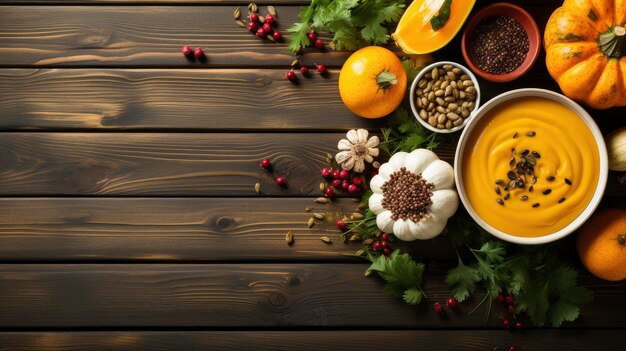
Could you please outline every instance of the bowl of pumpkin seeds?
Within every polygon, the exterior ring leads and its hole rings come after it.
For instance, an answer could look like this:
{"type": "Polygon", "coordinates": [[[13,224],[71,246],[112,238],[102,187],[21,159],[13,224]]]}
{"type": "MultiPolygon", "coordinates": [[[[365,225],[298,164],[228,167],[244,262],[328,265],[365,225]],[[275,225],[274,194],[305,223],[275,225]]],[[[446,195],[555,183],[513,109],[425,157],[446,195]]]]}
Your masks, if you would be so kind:
{"type": "Polygon", "coordinates": [[[469,69],[457,63],[449,61],[443,61],[434,63],[424,68],[417,76],[413,82],[409,91],[411,108],[415,117],[425,128],[438,133],[451,133],[462,129],[478,109],[480,102],[480,91],[477,79],[469,69]]]}

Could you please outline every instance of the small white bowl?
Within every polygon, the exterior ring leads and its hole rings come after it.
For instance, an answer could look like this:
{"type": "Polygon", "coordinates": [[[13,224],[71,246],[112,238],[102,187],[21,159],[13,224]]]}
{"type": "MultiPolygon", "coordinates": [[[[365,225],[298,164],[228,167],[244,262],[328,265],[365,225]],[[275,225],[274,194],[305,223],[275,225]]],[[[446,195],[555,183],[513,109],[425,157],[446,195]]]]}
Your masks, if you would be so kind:
{"type": "Polygon", "coordinates": [[[563,95],[548,90],[531,88],[510,91],[497,96],[481,107],[468,123],[459,140],[456,151],[454,165],[455,179],[458,193],[464,206],[473,219],[485,230],[500,239],[517,244],[534,245],[548,243],[563,238],[578,229],[592,214],[600,203],[606,187],[608,175],[608,159],[606,146],[601,132],[591,116],[577,103],[563,95]],[[492,109],[511,100],[528,96],[546,98],[560,103],[574,111],[587,125],[592,133],[597,144],[600,158],[598,183],[593,196],[588,205],[578,217],[568,225],[559,231],[539,237],[521,237],[508,234],[493,227],[480,218],[470,204],[465,192],[462,176],[462,165],[464,150],[470,135],[481,119],[492,109]]]}
{"type": "Polygon", "coordinates": [[[424,68],[417,76],[414,80],[409,90],[410,106],[415,118],[426,128],[437,133],[453,133],[463,128],[468,122],[475,115],[479,108],[481,95],[480,88],[477,80],[473,73],[469,69],[462,65],[455,62],[447,61],[441,61],[432,64],[424,68]],[[418,83],[426,74],[431,72],[434,67],[439,67],[448,64],[457,67],[462,70],[464,74],[468,75],[474,84],[476,91],[475,108],[468,117],[464,119],[464,123],[450,129],[439,129],[432,126],[426,121],[422,120],[419,115],[419,111],[415,101],[415,94],[418,83]]]}

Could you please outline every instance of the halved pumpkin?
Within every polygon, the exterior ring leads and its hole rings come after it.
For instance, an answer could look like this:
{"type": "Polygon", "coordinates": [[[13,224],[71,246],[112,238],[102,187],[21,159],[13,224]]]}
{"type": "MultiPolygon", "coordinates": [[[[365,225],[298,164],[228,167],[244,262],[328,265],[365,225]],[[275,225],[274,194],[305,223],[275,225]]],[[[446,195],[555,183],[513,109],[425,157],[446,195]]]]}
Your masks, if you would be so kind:
{"type": "Polygon", "coordinates": [[[399,22],[396,30],[392,37],[400,48],[407,54],[423,54],[433,52],[441,48],[450,42],[458,32],[469,15],[475,3],[475,0],[414,0],[405,12],[399,22]],[[446,19],[447,11],[450,17],[446,19]]]}

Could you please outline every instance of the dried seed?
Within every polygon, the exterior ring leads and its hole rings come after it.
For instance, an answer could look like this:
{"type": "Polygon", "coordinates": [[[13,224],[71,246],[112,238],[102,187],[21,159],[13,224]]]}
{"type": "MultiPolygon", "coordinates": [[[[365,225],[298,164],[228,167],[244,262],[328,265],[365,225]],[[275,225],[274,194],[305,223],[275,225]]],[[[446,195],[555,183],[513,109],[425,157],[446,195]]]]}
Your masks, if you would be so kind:
{"type": "Polygon", "coordinates": [[[320,238],[320,240],[328,244],[330,244],[332,242],[330,238],[326,236],[324,236],[320,238]]]}
{"type": "Polygon", "coordinates": [[[511,153],[513,156],[516,155],[516,149],[515,148],[511,148],[511,153]]]}
{"type": "Polygon", "coordinates": [[[513,135],[512,137],[513,139],[517,138],[518,134],[517,130],[513,135]]]}
{"type": "Polygon", "coordinates": [[[457,114],[453,112],[451,112],[447,113],[446,117],[452,121],[455,121],[459,119],[461,117],[457,115],[457,114]]]}
{"type": "Polygon", "coordinates": [[[536,165],[536,160],[532,155],[531,157],[530,155],[526,157],[527,162],[531,165],[534,166],[536,165]]]}
{"type": "Polygon", "coordinates": [[[438,96],[435,100],[438,105],[444,106],[445,104],[445,100],[439,97],[438,96]]]}
{"type": "Polygon", "coordinates": [[[308,212],[309,212],[313,209],[312,208],[311,206],[307,206],[306,208],[305,206],[305,211],[308,212]]]}
{"type": "Polygon", "coordinates": [[[534,188],[532,184],[528,189],[529,192],[533,192],[534,188]]]}
{"type": "Polygon", "coordinates": [[[508,178],[511,180],[516,180],[517,178],[517,176],[514,171],[509,171],[507,174],[508,178]]]}
{"type": "Polygon", "coordinates": [[[523,201],[527,201],[529,199],[528,196],[524,195],[520,197],[520,200],[523,201]]]}
{"type": "Polygon", "coordinates": [[[324,191],[326,188],[326,184],[322,182],[321,184],[320,182],[319,188],[321,192],[325,192],[324,191]]]}
{"type": "Polygon", "coordinates": [[[498,198],[497,201],[500,205],[504,206],[504,201],[502,199],[498,198]]]}
{"type": "Polygon", "coordinates": [[[294,60],[293,60],[290,66],[292,67],[296,67],[299,63],[299,59],[297,58],[294,60]]]}
{"type": "Polygon", "coordinates": [[[418,84],[418,86],[420,89],[424,89],[427,85],[427,83],[428,83],[426,79],[422,79],[418,84]]]}
{"type": "Polygon", "coordinates": [[[531,207],[536,208],[540,206],[540,203],[535,203],[531,205],[533,206],[531,207]]]}
{"type": "Polygon", "coordinates": [[[515,157],[512,157],[510,160],[509,164],[511,167],[515,165],[516,161],[515,157]]]}
{"type": "Polygon", "coordinates": [[[373,243],[374,239],[370,238],[368,239],[367,239],[363,241],[363,245],[369,245],[373,243]]]}
{"type": "Polygon", "coordinates": [[[233,15],[233,16],[235,20],[239,20],[241,16],[241,11],[239,7],[237,7],[234,12],[233,15]]]}
{"type": "Polygon", "coordinates": [[[547,195],[551,193],[551,189],[547,189],[542,192],[544,195],[547,195]]]}
{"type": "Polygon", "coordinates": [[[558,202],[559,204],[564,202],[566,199],[567,198],[563,197],[559,199],[558,202]]]}
{"type": "Polygon", "coordinates": [[[421,111],[420,109],[419,115],[422,120],[427,120],[428,118],[428,112],[427,114],[426,110],[422,109],[421,111]]]}
{"type": "Polygon", "coordinates": [[[361,240],[360,236],[358,235],[360,234],[355,234],[351,236],[349,240],[350,241],[357,241],[361,240]]]}
{"type": "Polygon", "coordinates": [[[320,219],[320,220],[324,219],[324,214],[320,213],[314,213],[313,215],[316,219],[320,219]]]}
{"type": "Polygon", "coordinates": [[[553,176],[548,176],[546,179],[546,180],[551,182],[555,180],[555,177],[553,176]]]}
{"type": "Polygon", "coordinates": [[[330,159],[333,159],[333,157],[330,153],[326,153],[326,157],[330,159]]]}
{"type": "Polygon", "coordinates": [[[259,195],[261,192],[261,185],[260,183],[256,183],[255,186],[255,190],[259,195]]]}
{"type": "Polygon", "coordinates": [[[268,8],[267,9],[268,13],[269,13],[274,16],[277,16],[277,13],[274,7],[270,5],[266,7],[268,8]]]}
{"type": "Polygon", "coordinates": [[[366,253],[365,252],[364,250],[359,250],[355,252],[355,255],[358,256],[362,256],[366,253]]]}
{"type": "Polygon", "coordinates": [[[508,189],[515,189],[515,188],[517,185],[517,181],[515,180],[511,180],[508,184],[508,189]]]}
{"type": "Polygon", "coordinates": [[[293,235],[291,231],[288,231],[285,237],[285,240],[288,245],[291,245],[293,242],[293,235]]]}
{"type": "Polygon", "coordinates": [[[496,185],[495,190],[496,194],[501,195],[501,192],[499,187],[497,186],[496,185]]]}
{"type": "Polygon", "coordinates": [[[438,80],[439,76],[439,72],[437,67],[436,67],[432,69],[431,74],[431,78],[434,80],[438,80]]]}
{"type": "Polygon", "coordinates": [[[528,149],[524,149],[520,154],[521,156],[525,156],[529,154],[530,151],[528,149]]]}
{"type": "Polygon", "coordinates": [[[453,122],[454,127],[455,126],[459,126],[463,124],[464,122],[464,120],[463,119],[459,119],[453,122]]]}
{"type": "Polygon", "coordinates": [[[497,179],[495,182],[495,184],[500,185],[504,183],[504,180],[502,179],[497,179]]]}
{"type": "Polygon", "coordinates": [[[567,178],[565,178],[564,181],[566,184],[571,186],[572,184],[571,180],[570,180],[567,178]]]}
{"type": "Polygon", "coordinates": [[[440,89],[438,91],[437,89],[434,93],[435,96],[440,97],[444,96],[445,94],[444,90],[440,89]]]}
{"type": "Polygon", "coordinates": [[[327,198],[323,197],[319,197],[314,200],[315,203],[325,204],[329,203],[329,200],[327,198]]]}
{"type": "Polygon", "coordinates": [[[443,113],[439,115],[437,119],[438,124],[444,124],[447,120],[447,116],[443,113]]]}
{"type": "Polygon", "coordinates": [[[445,127],[445,125],[441,123],[438,123],[436,127],[436,128],[440,129],[444,129],[445,127]]]}
{"type": "Polygon", "coordinates": [[[451,71],[448,71],[446,74],[449,79],[453,81],[456,81],[457,77],[455,73],[451,71]]]}
{"type": "MultiPolygon", "coordinates": [[[[256,4],[254,3],[250,3],[248,6],[248,11],[251,13],[256,13],[258,10],[258,8],[256,4]]],[[[259,16],[260,18],[262,17],[260,16],[259,16]]]]}
{"type": "Polygon", "coordinates": [[[453,66],[449,64],[446,64],[442,66],[443,69],[447,71],[449,71],[453,69],[454,68],[453,66]]]}
{"type": "Polygon", "coordinates": [[[310,217],[307,223],[308,228],[312,228],[315,222],[315,218],[312,217],[311,219],[310,217]]]}
{"type": "Polygon", "coordinates": [[[428,122],[431,126],[435,127],[437,125],[437,121],[436,117],[432,116],[430,116],[428,120],[428,122]]]}
{"type": "Polygon", "coordinates": [[[244,23],[242,22],[244,21],[242,21],[238,19],[237,21],[236,19],[236,24],[240,27],[244,28],[246,27],[244,23]]]}
{"type": "Polygon", "coordinates": [[[537,181],[537,177],[535,176],[533,176],[531,182],[531,184],[535,184],[537,181]]]}
{"type": "Polygon", "coordinates": [[[540,154],[538,152],[534,151],[532,151],[532,155],[536,158],[539,159],[537,158],[541,158],[540,154]]]}
{"type": "Polygon", "coordinates": [[[453,127],[453,122],[450,120],[448,120],[445,124],[445,128],[448,129],[452,129],[453,127]]]}
{"type": "Polygon", "coordinates": [[[372,271],[368,270],[366,272],[365,270],[364,276],[367,277],[371,276],[373,273],[372,271]]]}
{"type": "Polygon", "coordinates": [[[530,131],[526,133],[526,136],[533,137],[537,134],[533,131],[530,131]]]}
{"type": "Polygon", "coordinates": [[[507,193],[506,195],[505,193],[504,200],[508,200],[510,197],[510,193],[507,193]]]}
{"type": "Polygon", "coordinates": [[[351,218],[352,216],[353,220],[360,220],[364,218],[364,215],[360,213],[354,212],[356,213],[352,213],[351,218]]]}

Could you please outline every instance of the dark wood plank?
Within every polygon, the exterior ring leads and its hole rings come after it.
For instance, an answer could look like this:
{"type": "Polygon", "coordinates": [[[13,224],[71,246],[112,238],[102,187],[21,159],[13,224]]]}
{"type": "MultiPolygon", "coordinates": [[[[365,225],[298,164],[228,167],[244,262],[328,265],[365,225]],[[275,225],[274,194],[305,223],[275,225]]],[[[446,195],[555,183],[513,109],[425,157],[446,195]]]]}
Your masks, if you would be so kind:
{"type": "MultiPolygon", "coordinates": [[[[0,328],[64,328],[219,327],[223,328],[234,327],[373,327],[383,325],[388,328],[483,328],[486,303],[470,316],[465,315],[483,296],[477,295],[475,299],[460,307],[460,313],[448,313],[447,318],[442,319],[432,311],[432,301],[446,299],[450,293],[443,283],[445,270],[428,271],[424,289],[429,300],[414,309],[397,300],[382,294],[382,282],[376,278],[363,278],[364,264],[278,264],[248,265],[222,264],[218,265],[108,264],[72,265],[27,264],[15,265],[0,265],[0,328]]],[[[583,317],[572,326],[600,328],[604,327],[625,328],[626,305],[622,303],[625,285],[619,282],[604,282],[588,277],[585,282],[596,294],[595,302],[584,309],[583,317]]],[[[494,307],[488,327],[500,328],[502,322],[497,316],[504,311],[494,307]]]]}
{"type": "Polygon", "coordinates": [[[342,131],[358,127],[374,129],[384,124],[384,120],[367,120],[352,114],[342,103],[337,87],[338,71],[333,70],[327,79],[315,75],[296,86],[285,79],[285,70],[275,69],[201,69],[197,70],[151,69],[0,69],[0,130],[77,130],[86,129],[105,130],[188,129],[201,130],[309,130],[342,131]]]}
{"type": "MultiPolygon", "coordinates": [[[[352,199],[340,199],[329,205],[314,204],[311,199],[291,199],[156,198],[133,198],[129,199],[109,198],[56,198],[8,199],[0,199],[0,261],[143,261],[269,261],[343,261],[360,262],[357,258],[346,256],[361,248],[357,243],[345,244],[341,242],[333,220],[340,214],[353,212],[356,204],[352,199]],[[327,217],[309,230],[306,224],[314,212],[324,213],[327,217]],[[283,237],[291,230],[296,239],[291,247],[286,244],[283,237]],[[330,236],[334,242],[330,246],[319,240],[322,235],[330,236]],[[309,205],[314,208],[310,214],[304,211],[309,205]]],[[[423,259],[446,260],[456,256],[447,238],[440,236],[435,239],[411,245],[412,253],[423,259]]]]}
{"type": "MultiPolygon", "coordinates": [[[[287,49],[287,43],[273,43],[267,40],[261,41],[246,29],[237,26],[232,16],[235,6],[108,6],[104,7],[82,6],[3,6],[0,16],[0,66],[133,66],[137,67],[168,66],[201,68],[206,67],[251,67],[268,66],[288,69],[294,57],[287,49]],[[179,51],[184,44],[203,48],[208,58],[204,63],[188,61],[179,51]]],[[[323,53],[316,49],[309,49],[302,57],[302,62],[310,65],[315,62],[339,66],[349,54],[345,52],[329,52],[323,53]]],[[[295,22],[299,6],[277,6],[279,28],[287,38],[286,28],[295,22]]]]}
{"type": "Polygon", "coordinates": [[[68,351],[147,350],[151,351],[208,350],[234,351],[238,350],[275,351],[358,350],[399,350],[403,349],[418,350],[506,350],[508,346],[514,345],[518,350],[554,350],[557,344],[559,349],[574,351],[594,350],[599,351],[620,349],[624,329],[596,330],[534,330],[523,333],[514,333],[502,330],[399,330],[358,331],[354,330],[330,331],[157,331],[57,332],[0,332],[0,350],[13,351],[68,351]]]}

